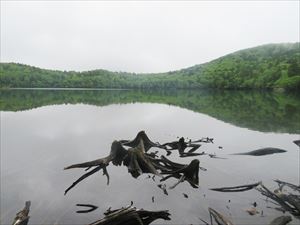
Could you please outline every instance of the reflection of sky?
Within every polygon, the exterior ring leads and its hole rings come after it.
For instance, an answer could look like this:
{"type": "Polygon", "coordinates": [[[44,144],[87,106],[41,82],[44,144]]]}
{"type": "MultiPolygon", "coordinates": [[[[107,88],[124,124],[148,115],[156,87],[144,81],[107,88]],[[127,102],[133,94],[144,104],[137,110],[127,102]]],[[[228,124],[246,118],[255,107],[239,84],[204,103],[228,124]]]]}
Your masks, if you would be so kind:
{"type": "MultiPolygon", "coordinates": [[[[23,208],[25,200],[32,200],[32,207],[30,224],[51,224],[55,223],[64,224],[86,224],[101,217],[104,210],[111,206],[115,208],[127,205],[132,199],[137,207],[156,210],[161,209],[169,209],[173,220],[168,223],[199,223],[198,217],[208,219],[207,206],[214,207],[227,215],[232,214],[232,219],[238,224],[255,223],[259,224],[266,223],[280,213],[267,209],[258,192],[254,191],[236,194],[212,193],[206,189],[214,187],[231,186],[262,180],[268,185],[275,187],[271,180],[278,178],[290,182],[299,181],[299,149],[292,141],[299,138],[297,135],[264,133],[236,127],[202,114],[192,112],[188,110],[166,105],[144,103],[140,104],[112,105],[104,107],[81,105],[71,105],[49,106],[22,112],[1,112],[1,224],[11,223],[17,211],[23,208]],[[207,173],[200,170],[200,189],[193,189],[186,183],[180,184],[176,189],[169,191],[169,196],[165,196],[152,180],[142,176],[135,180],[127,172],[127,168],[110,166],[108,170],[111,176],[111,183],[107,187],[106,179],[101,172],[90,177],[69,192],[67,196],[63,195],[64,190],[84,172],[79,169],[65,171],[61,169],[67,165],[99,158],[107,155],[113,140],[132,139],[139,130],[144,130],[153,141],[166,142],[175,140],[178,135],[194,139],[208,136],[215,138],[215,144],[204,144],[199,150],[217,154],[228,159],[211,159],[206,156],[201,156],[200,161],[202,166],[208,169],[207,173]],[[249,151],[263,147],[274,147],[286,149],[287,153],[261,157],[241,156],[228,155],[232,153],[249,151]],[[268,217],[250,217],[242,210],[250,207],[250,203],[256,201],[268,217]],[[77,203],[89,203],[97,205],[99,209],[92,213],[84,215],[75,214],[77,203]],[[184,198],[182,193],[189,194],[189,199],[184,198]],[[230,210],[225,207],[231,199],[230,210]],[[155,195],[155,204],[150,200],[155,195]],[[219,150],[217,146],[223,146],[223,150],[219,150]]],[[[178,159],[175,153],[170,158],[188,163],[190,158],[178,159]]],[[[176,180],[170,179],[169,184],[173,184],[176,180]]]]}

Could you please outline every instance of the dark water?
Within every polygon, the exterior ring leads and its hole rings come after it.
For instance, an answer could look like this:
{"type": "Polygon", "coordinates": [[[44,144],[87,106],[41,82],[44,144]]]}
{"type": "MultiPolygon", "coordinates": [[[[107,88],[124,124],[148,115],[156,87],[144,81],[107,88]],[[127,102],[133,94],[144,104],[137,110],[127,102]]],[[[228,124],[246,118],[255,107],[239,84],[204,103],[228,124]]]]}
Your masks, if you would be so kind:
{"type": "MultiPolygon", "coordinates": [[[[7,90],[0,92],[1,128],[1,224],[11,224],[16,212],[22,208],[26,200],[32,200],[30,224],[87,224],[103,217],[103,212],[110,207],[117,208],[128,205],[132,200],[136,207],[151,210],[170,210],[172,221],[157,220],[156,224],[201,224],[200,218],[209,221],[207,208],[211,207],[227,216],[236,224],[267,224],[274,218],[283,214],[267,207],[273,205],[264,201],[264,197],[256,190],[239,193],[219,193],[208,190],[210,188],[239,185],[261,181],[271,189],[277,188],[273,179],[279,179],[299,185],[299,148],[292,141],[300,138],[300,97],[289,94],[262,92],[218,92],[194,91],[149,92],[98,90],[63,90],[7,90]],[[166,142],[175,140],[180,136],[196,139],[203,137],[214,137],[215,144],[204,144],[199,149],[228,159],[213,159],[207,156],[198,156],[200,163],[208,171],[200,171],[200,188],[194,190],[185,182],[179,185],[166,196],[157,186],[158,181],[154,182],[145,175],[141,176],[137,179],[132,178],[125,167],[108,166],[108,171],[111,177],[109,186],[106,185],[106,177],[100,172],[88,178],[64,196],[64,190],[84,172],[79,169],[63,171],[65,166],[75,163],[87,161],[106,156],[110,150],[112,140],[133,139],[139,130],[144,130],[153,141],[166,142]],[[287,153],[258,157],[230,155],[232,153],[249,151],[263,147],[273,147],[287,149],[287,153]],[[96,211],[86,214],[76,214],[76,203],[86,203],[100,206],[96,211]],[[258,204],[257,208],[264,211],[265,217],[248,215],[245,211],[255,200],[258,204]],[[189,196],[185,199],[183,192],[189,196]],[[151,197],[155,198],[154,204],[151,197]]],[[[170,159],[188,164],[193,158],[180,158],[174,152],[170,159]]],[[[168,185],[174,184],[177,180],[169,179],[168,185]]],[[[299,220],[294,219],[292,224],[299,224],[299,220]]]]}

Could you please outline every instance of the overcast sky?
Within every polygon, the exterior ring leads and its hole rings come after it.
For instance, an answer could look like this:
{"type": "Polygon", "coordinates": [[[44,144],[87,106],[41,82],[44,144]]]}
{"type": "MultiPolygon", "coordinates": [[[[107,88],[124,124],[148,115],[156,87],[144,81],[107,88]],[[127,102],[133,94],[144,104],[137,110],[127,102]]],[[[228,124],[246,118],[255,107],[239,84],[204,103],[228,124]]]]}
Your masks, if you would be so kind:
{"type": "Polygon", "coordinates": [[[293,42],[299,42],[299,1],[205,1],[176,2],[168,1],[131,1],[106,1],[64,1],[33,1],[29,2],[21,1],[1,1],[1,62],[17,62],[50,69],[69,70],[81,71],[101,68],[116,71],[141,72],[162,72],[179,69],[203,63],[238,50],[268,43],[293,42]]]}

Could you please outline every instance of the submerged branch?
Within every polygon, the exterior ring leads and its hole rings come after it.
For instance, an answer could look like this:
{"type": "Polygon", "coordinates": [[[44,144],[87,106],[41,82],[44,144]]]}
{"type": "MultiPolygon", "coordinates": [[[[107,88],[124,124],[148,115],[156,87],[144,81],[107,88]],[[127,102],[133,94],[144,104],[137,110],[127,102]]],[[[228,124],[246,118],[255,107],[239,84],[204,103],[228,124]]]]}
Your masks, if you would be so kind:
{"type": "Polygon", "coordinates": [[[230,187],[215,188],[209,189],[213,191],[226,192],[241,192],[250,190],[256,187],[261,184],[261,182],[257,182],[257,183],[245,185],[230,187]]]}
{"type": "Polygon", "coordinates": [[[76,204],[76,206],[85,207],[89,208],[91,209],[81,210],[76,211],[76,213],[88,213],[93,211],[97,209],[98,207],[94,205],[88,204],[76,204]]]}
{"type": "Polygon", "coordinates": [[[65,190],[64,195],[66,195],[68,191],[69,191],[74,187],[80,182],[88,177],[93,174],[97,172],[103,168],[101,165],[99,166],[98,166],[92,170],[90,172],[86,173],[83,175],[73,183],[72,184],[72,185],[65,190]]]}
{"type": "Polygon", "coordinates": [[[144,210],[142,209],[138,210],[134,207],[129,206],[124,208],[114,210],[110,210],[105,213],[104,212],[105,216],[104,218],[94,222],[88,225],[148,225],[157,219],[170,220],[170,214],[167,210],[159,211],[150,211],[144,210]]]}

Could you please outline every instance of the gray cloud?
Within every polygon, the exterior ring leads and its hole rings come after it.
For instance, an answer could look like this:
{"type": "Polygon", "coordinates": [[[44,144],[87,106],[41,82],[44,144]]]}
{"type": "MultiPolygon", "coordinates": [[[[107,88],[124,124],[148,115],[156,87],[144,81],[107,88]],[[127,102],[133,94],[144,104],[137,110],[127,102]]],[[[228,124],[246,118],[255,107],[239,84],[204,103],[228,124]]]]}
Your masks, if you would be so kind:
{"type": "Polygon", "coordinates": [[[17,1],[1,1],[1,62],[18,62],[46,68],[65,70],[88,70],[100,68],[116,71],[143,72],[158,72],[174,70],[202,63],[237,50],[267,43],[288,42],[294,42],[299,41],[299,1],[227,1],[192,1],[188,2],[150,1],[133,2],[129,1],[112,2],[104,1],[63,1],[33,1],[29,2],[17,1]]]}

